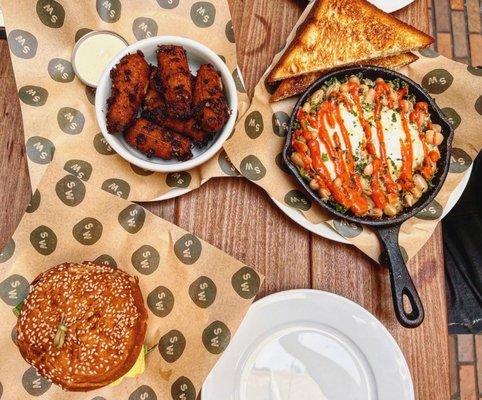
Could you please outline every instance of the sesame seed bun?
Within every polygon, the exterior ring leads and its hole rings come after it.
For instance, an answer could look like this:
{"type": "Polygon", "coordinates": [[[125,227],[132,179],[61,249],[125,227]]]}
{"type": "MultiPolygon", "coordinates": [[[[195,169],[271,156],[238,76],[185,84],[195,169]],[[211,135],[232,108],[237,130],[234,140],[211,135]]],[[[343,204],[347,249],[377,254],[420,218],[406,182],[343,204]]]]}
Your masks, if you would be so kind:
{"type": "Polygon", "coordinates": [[[24,303],[17,324],[17,342],[21,354],[26,361],[37,369],[39,374],[66,390],[75,391],[87,391],[106,386],[126,374],[134,365],[143,346],[147,324],[147,313],[137,279],[115,267],[87,262],[78,264],[74,263],[64,263],[50,269],[38,276],[32,283],[31,290],[24,303]]]}

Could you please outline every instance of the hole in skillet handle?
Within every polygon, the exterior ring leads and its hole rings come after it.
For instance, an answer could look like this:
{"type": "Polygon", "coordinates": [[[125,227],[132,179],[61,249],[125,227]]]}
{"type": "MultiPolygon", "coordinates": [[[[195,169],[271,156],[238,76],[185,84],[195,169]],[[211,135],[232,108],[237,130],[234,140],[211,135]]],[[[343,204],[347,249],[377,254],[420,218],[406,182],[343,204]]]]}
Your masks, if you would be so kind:
{"type": "MultiPolygon", "coordinates": [[[[356,66],[335,71],[320,78],[300,97],[293,109],[283,151],[283,160],[298,184],[302,186],[309,196],[324,209],[339,217],[349,221],[370,226],[377,231],[396,227],[396,232],[392,232],[392,236],[395,240],[394,246],[390,247],[391,253],[388,253],[388,249],[385,245],[386,253],[384,257],[390,260],[387,264],[390,268],[390,274],[395,310],[397,318],[402,325],[408,328],[414,328],[422,323],[424,316],[423,308],[418,295],[406,267],[398,242],[398,234],[399,226],[406,220],[414,216],[424,209],[436,196],[440,190],[446,178],[449,168],[454,130],[434,100],[422,87],[408,77],[388,69],[370,66],[356,66]],[[295,120],[297,111],[313,93],[333,77],[342,80],[352,75],[356,75],[361,73],[362,77],[374,80],[380,76],[387,81],[398,79],[408,84],[410,93],[414,95],[417,102],[423,101],[428,103],[432,122],[441,125],[444,141],[439,147],[441,157],[437,164],[438,168],[431,182],[431,188],[424,193],[421,198],[414,206],[406,208],[394,218],[383,217],[376,220],[369,217],[359,217],[339,212],[333,207],[319,198],[317,193],[310,188],[308,182],[304,180],[297,168],[290,159],[292,153],[291,142],[293,132],[292,127],[295,120]],[[403,298],[410,303],[410,310],[405,311],[403,307],[403,298]]],[[[383,243],[380,232],[379,237],[383,243]]]]}
{"type": "Polygon", "coordinates": [[[424,309],[418,293],[409,273],[398,242],[400,224],[396,224],[389,226],[379,227],[375,229],[385,251],[387,266],[389,270],[390,280],[394,310],[399,323],[406,328],[416,328],[424,321],[424,309]]]}

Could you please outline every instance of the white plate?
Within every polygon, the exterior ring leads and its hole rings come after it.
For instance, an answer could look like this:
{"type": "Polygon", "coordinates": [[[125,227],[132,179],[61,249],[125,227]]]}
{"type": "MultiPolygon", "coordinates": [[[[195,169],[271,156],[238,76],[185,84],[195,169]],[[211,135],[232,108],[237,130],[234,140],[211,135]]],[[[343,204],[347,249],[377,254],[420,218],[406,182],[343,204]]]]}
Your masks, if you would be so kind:
{"type": "Polygon", "coordinates": [[[238,106],[237,92],[234,80],[227,66],[216,53],[202,44],[194,40],[177,36],[158,36],[136,42],[119,52],[106,67],[97,87],[95,101],[96,115],[98,124],[105,139],[116,152],[130,163],[146,170],[161,172],[176,172],[195,168],[213,157],[220,149],[233,130],[237,113],[233,111],[222,131],[215,135],[208,145],[202,149],[192,148],[193,158],[187,161],[169,160],[164,160],[155,157],[149,158],[127,144],[122,135],[112,135],[107,132],[106,121],[106,103],[111,93],[111,85],[110,72],[122,57],[129,53],[133,53],[139,50],[143,52],[148,63],[157,65],[156,50],[159,45],[168,44],[182,46],[186,50],[189,66],[192,72],[196,72],[202,63],[210,63],[220,72],[228,104],[231,110],[237,110],[238,106]]]}
{"type": "Polygon", "coordinates": [[[413,0],[369,0],[369,2],[386,12],[389,13],[396,11],[405,7],[415,1],[413,0]]]}
{"type": "MultiPolygon", "coordinates": [[[[273,202],[279,207],[282,212],[295,222],[311,232],[328,239],[342,243],[349,244],[350,242],[340,235],[328,225],[326,223],[314,224],[307,220],[299,211],[280,202],[272,198],[273,202]]],[[[442,214],[442,218],[446,216],[455,205],[460,198],[469,180],[473,165],[471,165],[458,185],[451,194],[442,214]]]]}
{"type": "Polygon", "coordinates": [[[383,325],[370,313],[352,301],[331,293],[313,290],[292,290],[274,294],[254,303],[232,341],[206,380],[202,390],[203,400],[410,400],[414,400],[413,384],[408,366],[398,345],[383,325]]]}

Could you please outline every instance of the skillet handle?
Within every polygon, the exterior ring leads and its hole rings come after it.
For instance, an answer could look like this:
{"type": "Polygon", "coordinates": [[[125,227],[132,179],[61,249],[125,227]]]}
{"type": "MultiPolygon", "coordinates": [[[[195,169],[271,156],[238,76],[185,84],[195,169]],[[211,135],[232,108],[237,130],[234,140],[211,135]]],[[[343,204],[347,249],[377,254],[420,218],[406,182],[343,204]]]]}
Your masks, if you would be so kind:
{"type": "Polygon", "coordinates": [[[401,325],[407,328],[413,328],[417,327],[423,322],[424,316],[424,310],[419,296],[408,271],[398,243],[400,225],[392,225],[392,226],[378,227],[377,232],[385,251],[385,260],[382,261],[386,263],[389,269],[394,309],[397,318],[401,325]],[[407,312],[404,306],[404,297],[409,301],[411,310],[407,312]]]}

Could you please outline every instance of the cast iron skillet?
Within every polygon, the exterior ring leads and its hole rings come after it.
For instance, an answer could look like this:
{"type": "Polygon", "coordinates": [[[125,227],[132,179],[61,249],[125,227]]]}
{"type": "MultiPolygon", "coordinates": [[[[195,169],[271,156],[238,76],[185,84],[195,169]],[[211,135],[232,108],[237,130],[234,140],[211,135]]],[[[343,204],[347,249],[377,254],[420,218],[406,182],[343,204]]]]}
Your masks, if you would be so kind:
{"type": "Polygon", "coordinates": [[[434,199],[444,182],[448,172],[453,134],[453,129],[431,97],[415,82],[403,75],[388,69],[370,66],[357,66],[336,71],[320,78],[303,94],[294,107],[287,134],[285,146],[283,152],[284,161],[300,185],[302,185],[313,200],[326,210],[347,221],[370,226],[377,234],[384,249],[381,260],[389,267],[394,309],[398,320],[403,327],[412,328],[417,327],[423,322],[424,312],[422,303],[405,264],[398,242],[399,231],[401,224],[421,211],[434,199]],[[351,75],[360,73],[364,77],[374,80],[379,77],[387,81],[393,80],[397,78],[409,84],[409,93],[415,95],[416,101],[424,101],[428,103],[432,122],[441,125],[444,141],[439,147],[441,157],[437,163],[438,169],[432,180],[433,186],[427,190],[413,207],[405,208],[394,218],[389,218],[385,216],[378,220],[367,217],[358,217],[348,212],[345,214],[338,211],[331,205],[321,200],[317,193],[310,188],[308,182],[302,178],[297,168],[290,160],[291,152],[292,124],[296,117],[297,111],[314,92],[333,77],[343,80],[351,75]],[[407,311],[404,305],[404,297],[410,303],[407,311]]]}

